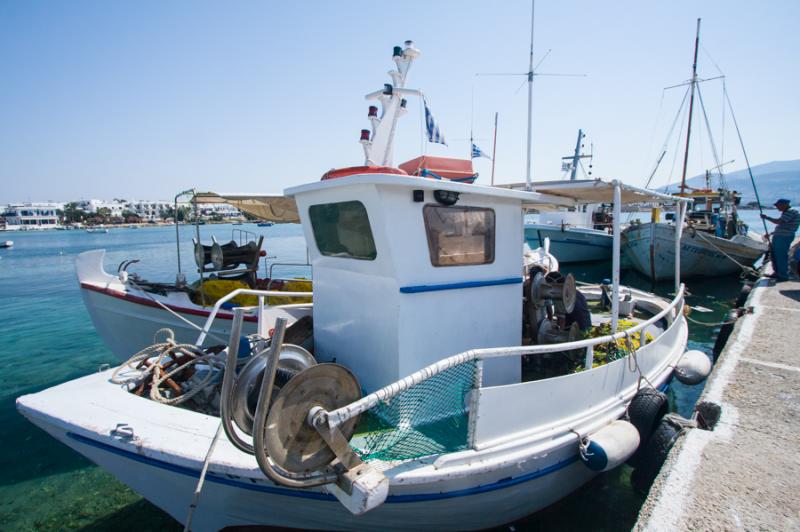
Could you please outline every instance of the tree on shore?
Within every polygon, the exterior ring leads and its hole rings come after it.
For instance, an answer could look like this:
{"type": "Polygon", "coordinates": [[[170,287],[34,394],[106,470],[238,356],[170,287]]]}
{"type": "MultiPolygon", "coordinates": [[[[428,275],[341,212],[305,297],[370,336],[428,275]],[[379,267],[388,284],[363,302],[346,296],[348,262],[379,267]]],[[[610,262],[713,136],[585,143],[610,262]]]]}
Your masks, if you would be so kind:
{"type": "Polygon", "coordinates": [[[82,223],[86,219],[87,213],[81,209],[77,207],[76,202],[72,202],[65,204],[63,211],[62,217],[64,223],[70,224],[75,223],[82,223]]]}

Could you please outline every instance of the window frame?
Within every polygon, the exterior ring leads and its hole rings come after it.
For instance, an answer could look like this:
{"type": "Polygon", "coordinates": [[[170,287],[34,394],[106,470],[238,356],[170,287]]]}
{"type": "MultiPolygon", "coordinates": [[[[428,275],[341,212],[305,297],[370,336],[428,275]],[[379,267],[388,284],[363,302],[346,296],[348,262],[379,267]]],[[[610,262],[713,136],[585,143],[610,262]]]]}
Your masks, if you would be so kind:
{"type": "MultiPolygon", "coordinates": [[[[493,264],[496,259],[497,236],[496,225],[496,212],[494,208],[487,207],[460,205],[444,205],[433,203],[428,203],[423,206],[422,213],[428,247],[430,263],[433,267],[440,268],[466,266],[479,266],[493,264]],[[457,263],[443,264],[439,262],[442,255],[436,253],[434,248],[433,231],[429,223],[429,219],[427,213],[435,209],[448,210],[455,210],[463,212],[484,212],[489,213],[491,220],[491,230],[486,232],[486,237],[490,238],[491,250],[489,258],[479,262],[457,263]]],[[[483,245],[486,246],[485,240],[483,245]]]]}
{"type": "MultiPolygon", "coordinates": [[[[321,255],[336,258],[370,261],[376,260],[378,253],[372,228],[368,210],[363,202],[359,200],[346,200],[315,204],[308,207],[308,214],[312,232],[317,249],[321,255]],[[348,253],[333,252],[328,248],[324,249],[320,244],[320,236],[317,230],[320,226],[315,223],[312,209],[344,204],[358,204],[362,210],[365,217],[369,240],[371,242],[372,252],[366,256],[359,256],[348,253]]],[[[337,242],[344,247],[341,242],[337,236],[337,242]]]]}

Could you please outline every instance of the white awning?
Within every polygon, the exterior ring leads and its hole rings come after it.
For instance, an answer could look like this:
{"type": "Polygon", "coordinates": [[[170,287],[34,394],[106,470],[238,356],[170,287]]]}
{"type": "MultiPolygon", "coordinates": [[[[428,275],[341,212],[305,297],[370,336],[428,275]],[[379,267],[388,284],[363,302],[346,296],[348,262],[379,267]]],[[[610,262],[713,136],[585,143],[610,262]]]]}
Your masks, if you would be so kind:
{"type": "MultiPolygon", "coordinates": [[[[614,190],[615,182],[598,179],[590,180],[570,180],[535,182],[531,183],[531,190],[543,194],[571,199],[579,204],[600,203],[613,203],[614,190]]],[[[625,184],[620,182],[621,190],[621,204],[651,203],[668,203],[687,202],[691,200],[661,193],[625,184]]],[[[526,190],[525,182],[520,184],[498,185],[503,188],[510,188],[516,190],[526,190]]]]}
{"type": "Polygon", "coordinates": [[[256,217],[261,220],[283,223],[299,223],[300,221],[296,204],[293,198],[280,195],[248,194],[236,194],[205,192],[199,192],[194,195],[194,201],[199,204],[226,203],[235,207],[241,211],[256,217]]]}

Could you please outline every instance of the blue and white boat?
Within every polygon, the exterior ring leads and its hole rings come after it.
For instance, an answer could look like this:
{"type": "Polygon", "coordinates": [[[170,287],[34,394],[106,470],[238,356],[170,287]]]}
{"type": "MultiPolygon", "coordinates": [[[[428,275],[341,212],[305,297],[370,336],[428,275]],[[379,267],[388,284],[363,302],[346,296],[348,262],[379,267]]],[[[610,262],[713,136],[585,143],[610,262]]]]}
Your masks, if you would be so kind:
{"type": "MultiPolygon", "coordinates": [[[[602,204],[585,204],[567,210],[545,211],[539,213],[537,223],[525,223],[525,239],[532,246],[542,246],[545,239],[549,239],[551,251],[561,263],[570,263],[600,261],[610,261],[612,255],[611,214],[608,207],[602,204]]],[[[582,153],[583,141],[585,134],[579,129],[574,155],[562,158],[562,169],[569,173],[569,181],[577,182],[577,171],[582,159],[593,157],[582,153]]],[[[548,194],[548,187],[561,181],[551,182],[532,182],[530,189],[548,194]]],[[[586,177],[590,179],[591,169],[586,177]]]]}
{"type": "MultiPolygon", "coordinates": [[[[542,246],[545,240],[549,238],[550,244],[550,250],[558,259],[560,263],[570,263],[596,261],[611,261],[613,238],[610,232],[610,222],[598,222],[596,212],[602,212],[601,207],[589,204],[577,208],[573,211],[545,211],[538,214],[538,223],[526,223],[524,229],[524,235],[527,242],[532,246],[542,246]],[[604,224],[607,229],[600,229],[604,224]]],[[[533,183],[533,190],[546,190],[546,185],[533,183]]]]}
{"type": "MultiPolygon", "coordinates": [[[[235,309],[227,348],[209,348],[205,331],[192,346],[159,343],[126,364],[17,399],[17,409],[35,424],[107,470],[191,529],[199,531],[251,525],[338,530],[466,530],[496,527],[544,508],[631,456],[646,435],[622,418],[644,383],[657,388],[665,386],[684,355],[688,333],[682,284],[671,301],[619,285],[620,207],[624,201],[661,200],[666,197],[611,181],[567,182],[545,193],[437,180],[390,171],[395,122],[405,98],[417,93],[405,87],[407,71],[419,52],[410,41],[395,49],[391,88],[372,93],[384,107],[364,145],[368,165],[284,191],[295,201],[307,242],[314,278],[310,354],[283,341],[300,336],[281,319],[270,322],[262,312],[255,335],[241,337],[245,309],[235,309]],[[598,200],[614,204],[612,285],[576,288],[572,277],[536,264],[525,265],[520,254],[525,210],[578,207],[598,200]],[[585,319],[588,327],[604,325],[611,333],[577,339],[578,322],[585,319]],[[627,331],[620,328],[620,315],[631,320],[627,331]],[[576,312],[578,298],[588,303],[576,312]],[[598,356],[606,348],[615,356],[598,356]]],[[[222,300],[245,294],[268,297],[287,293],[238,289],[222,300]]]]}

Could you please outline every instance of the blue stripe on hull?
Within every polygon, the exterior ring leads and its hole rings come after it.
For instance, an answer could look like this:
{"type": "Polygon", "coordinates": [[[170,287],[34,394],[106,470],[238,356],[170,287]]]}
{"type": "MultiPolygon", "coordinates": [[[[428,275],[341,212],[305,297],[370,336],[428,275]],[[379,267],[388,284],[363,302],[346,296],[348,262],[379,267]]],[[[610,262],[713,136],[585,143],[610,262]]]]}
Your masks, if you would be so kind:
{"type": "MultiPolygon", "coordinates": [[[[536,479],[558,471],[577,461],[579,457],[575,454],[566,459],[536,471],[517,477],[510,477],[485,485],[447,492],[420,494],[396,495],[388,495],[386,502],[391,503],[408,503],[446,499],[472,495],[503,489],[536,479]]],[[[131,460],[162,469],[195,478],[199,478],[200,471],[138,454],[71,432],[66,432],[67,437],[81,443],[131,460]]],[[[254,481],[246,482],[212,472],[208,472],[206,477],[208,481],[243,489],[286,496],[327,501],[338,501],[333,495],[309,490],[295,490],[261,484],[254,481]]]]}
{"type": "Polygon", "coordinates": [[[419,285],[400,287],[400,293],[418,293],[436,291],[460,289],[492,286],[518,284],[522,283],[522,277],[514,277],[512,278],[482,281],[469,281],[454,283],[427,285],[419,285]]]}

